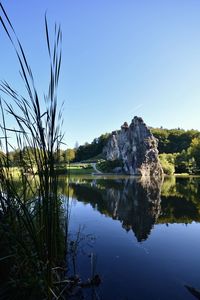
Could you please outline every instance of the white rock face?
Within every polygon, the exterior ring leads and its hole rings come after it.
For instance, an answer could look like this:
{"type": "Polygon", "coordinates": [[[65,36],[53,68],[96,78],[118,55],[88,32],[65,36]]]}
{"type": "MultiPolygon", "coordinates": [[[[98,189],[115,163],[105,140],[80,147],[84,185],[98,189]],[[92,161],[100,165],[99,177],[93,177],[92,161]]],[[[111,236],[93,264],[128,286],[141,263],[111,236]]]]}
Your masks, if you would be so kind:
{"type": "Polygon", "coordinates": [[[122,171],[128,174],[135,175],[147,176],[162,177],[163,171],[159,160],[157,146],[157,141],[141,118],[135,116],[129,127],[126,122],[121,126],[121,130],[113,132],[106,145],[103,151],[106,156],[107,160],[113,161],[116,160],[121,160],[123,163],[123,169],[122,171]]]}

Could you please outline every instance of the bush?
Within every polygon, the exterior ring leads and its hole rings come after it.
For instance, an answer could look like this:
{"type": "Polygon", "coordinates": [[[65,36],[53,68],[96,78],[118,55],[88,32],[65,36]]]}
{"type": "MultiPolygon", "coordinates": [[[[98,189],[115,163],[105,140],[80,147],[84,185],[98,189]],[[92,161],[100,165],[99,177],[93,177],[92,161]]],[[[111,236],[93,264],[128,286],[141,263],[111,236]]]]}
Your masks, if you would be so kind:
{"type": "Polygon", "coordinates": [[[174,161],[175,157],[175,155],[171,154],[167,154],[163,153],[165,154],[160,154],[159,156],[160,160],[164,173],[164,174],[169,175],[173,175],[175,171],[174,161]]]}
{"type": "Polygon", "coordinates": [[[123,161],[119,159],[111,161],[109,160],[100,162],[97,166],[99,170],[101,170],[103,172],[113,172],[114,169],[120,167],[118,168],[122,168],[123,166],[123,161]]]}

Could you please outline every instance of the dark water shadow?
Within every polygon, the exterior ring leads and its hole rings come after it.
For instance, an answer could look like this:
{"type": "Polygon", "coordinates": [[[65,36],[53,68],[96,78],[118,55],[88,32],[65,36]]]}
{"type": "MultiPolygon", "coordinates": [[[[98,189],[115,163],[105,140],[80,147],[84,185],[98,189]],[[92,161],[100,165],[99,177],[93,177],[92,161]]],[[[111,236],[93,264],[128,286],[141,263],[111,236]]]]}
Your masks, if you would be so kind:
{"type": "Polygon", "coordinates": [[[161,208],[161,189],[162,181],[148,180],[125,178],[115,180],[104,180],[100,179],[96,180],[85,180],[82,182],[72,182],[70,185],[77,200],[88,203],[100,212],[111,217],[115,220],[119,220],[126,231],[133,231],[139,243],[147,239],[156,221],[160,214],[161,208]]]}

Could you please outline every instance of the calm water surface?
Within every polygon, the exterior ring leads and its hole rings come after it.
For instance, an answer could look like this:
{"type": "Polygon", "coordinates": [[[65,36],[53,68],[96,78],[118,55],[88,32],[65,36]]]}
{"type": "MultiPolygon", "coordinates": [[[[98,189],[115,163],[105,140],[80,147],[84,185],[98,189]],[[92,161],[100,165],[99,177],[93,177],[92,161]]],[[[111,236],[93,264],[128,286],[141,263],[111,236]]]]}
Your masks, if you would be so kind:
{"type": "Polygon", "coordinates": [[[176,299],[196,299],[185,286],[190,286],[200,290],[200,178],[166,178],[164,183],[152,182],[141,182],[138,178],[124,177],[113,178],[91,177],[77,177],[71,179],[70,188],[70,204],[71,210],[70,229],[73,234],[80,230],[80,240],[76,271],[82,278],[86,279],[91,276],[91,260],[94,272],[99,274],[102,280],[101,284],[95,291],[86,291],[86,299],[120,300],[131,299],[176,299]]]}

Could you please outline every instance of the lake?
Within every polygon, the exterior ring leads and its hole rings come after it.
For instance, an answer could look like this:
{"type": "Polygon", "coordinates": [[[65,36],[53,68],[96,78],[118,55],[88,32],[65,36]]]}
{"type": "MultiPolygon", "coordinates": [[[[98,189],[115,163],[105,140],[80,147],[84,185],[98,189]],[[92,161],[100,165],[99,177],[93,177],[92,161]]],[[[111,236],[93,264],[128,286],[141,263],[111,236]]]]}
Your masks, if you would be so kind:
{"type": "MultiPolygon", "coordinates": [[[[102,282],[96,289],[85,289],[85,299],[122,300],[135,299],[139,300],[172,299],[196,299],[186,287],[189,286],[200,290],[200,178],[196,177],[184,178],[173,177],[165,178],[164,182],[144,181],[134,177],[118,177],[85,176],[70,178],[70,198],[69,202],[70,208],[70,227],[71,237],[79,240],[76,261],[75,271],[85,280],[91,276],[91,272],[100,276],[102,282]]],[[[60,179],[60,187],[65,195],[65,179],[60,179]]]]}

